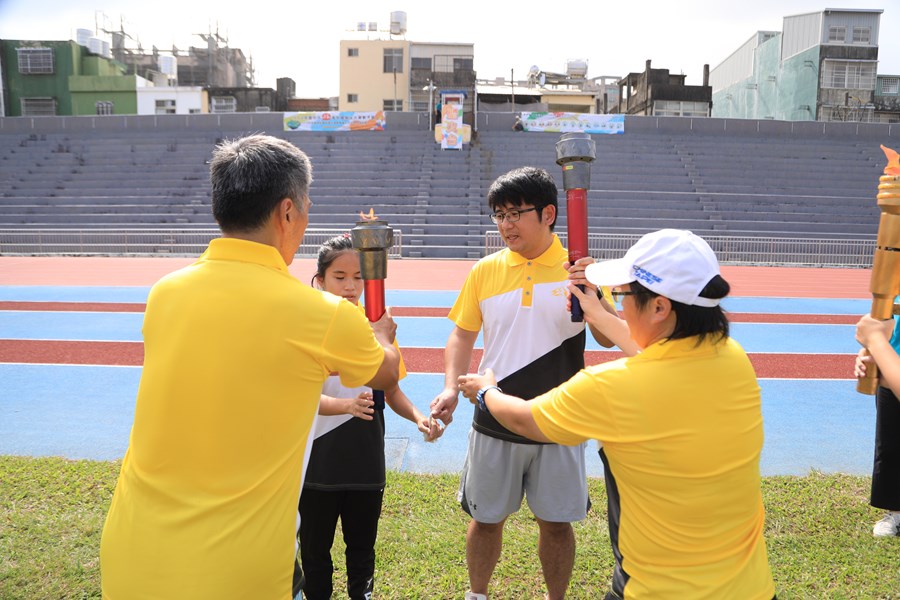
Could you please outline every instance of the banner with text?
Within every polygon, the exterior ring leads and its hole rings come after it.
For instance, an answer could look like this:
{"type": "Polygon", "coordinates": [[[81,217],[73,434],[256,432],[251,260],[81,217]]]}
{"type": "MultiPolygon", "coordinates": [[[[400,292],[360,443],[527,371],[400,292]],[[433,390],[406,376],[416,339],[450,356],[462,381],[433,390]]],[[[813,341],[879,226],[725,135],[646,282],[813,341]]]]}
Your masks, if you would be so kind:
{"type": "Polygon", "coordinates": [[[619,114],[590,114],[563,112],[522,112],[521,117],[525,131],[560,132],[580,132],[602,134],[624,134],[625,115],[619,114]]]}
{"type": "Polygon", "coordinates": [[[319,111],[315,112],[302,112],[284,113],[284,131],[360,131],[369,130],[380,131],[385,129],[385,119],[383,111],[371,112],[339,111],[319,111]]]}

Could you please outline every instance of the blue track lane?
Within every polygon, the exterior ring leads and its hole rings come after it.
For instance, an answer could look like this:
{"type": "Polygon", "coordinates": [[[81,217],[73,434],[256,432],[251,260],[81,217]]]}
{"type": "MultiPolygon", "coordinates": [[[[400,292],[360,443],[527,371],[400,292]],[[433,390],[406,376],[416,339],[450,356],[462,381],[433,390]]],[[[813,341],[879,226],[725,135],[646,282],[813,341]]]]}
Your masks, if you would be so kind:
{"type": "MultiPolygon", "coordinates": [[[[140,373],[140,367],[66,366],[0,364],[0,454],[44,456],[109,460],[122,458],[127,447],[140,373]]],[[[761,380],[766,440],[762,456],[763,475],[805,475],[812,469],[827,472],[843,472],[866,476],[871,473],[874,414],[874,398],[856,393],[851,380],[761,380]]],[[[453,423],[437,444],[426,443],[412,424],[389,411],[386,415],[388,463],[393,469],[428,473],[457,472],[463,467],[472,406],[462,398],[453,423]]],[[[401,385],[423,413],[443,385],[442,374],[410,374],[401,385]]],[[[589,476],[602,476],[602,468],[596,453],[596,442],[588,443],[589,476]]]]}
{"type": "MultiPolygon", "coordinates": [[[[121,458],[127,446],[141,367],[13,364],[0,364],[0,454],[47,455],[108,460],[121,458]]],[[[867,475],[871,473],[874,414],[874,398],[855,393],[855,380],[761,380],[766,439],[761,465],[764,475],[805,475],[811,469],[867,475]]],[[[141,341],[142,313],[0,310],[0,338],[15,340],[141,341]]],[[[457,472],[462,468],[472,408],[463,398],[453,423],[438,444],[425,443],[413,425],[390,412],[386,413],[388,464],[394,469],[418,472],[457,472]]],[[[856,354],[857,348],[852,325],[741,323],[733,323],[732,334],[748,352],[856,354]]],[[[145,303],[148,287],[0,286],[0,301],[145,303]]],[[[726,309],[744,313],[831,314],[859,315],[869,311],[870,300],[729,298],[726,309]]],[[[442,348],[453,326],[448,319],[437,317],[397,317],[399,337],[404,347],[442,348]]],[[[444,383],[442,374],[411,373],[401,386],[423,413],[444,383]]],[[[387,291],[387,305],[410,307],[450,307],[457,292],[387,291]]],[[[588,449],[589,475],[603,475],[594,441],[588,449]]],[[[601,349],[589,336],[588,349],[601,349]]]]}

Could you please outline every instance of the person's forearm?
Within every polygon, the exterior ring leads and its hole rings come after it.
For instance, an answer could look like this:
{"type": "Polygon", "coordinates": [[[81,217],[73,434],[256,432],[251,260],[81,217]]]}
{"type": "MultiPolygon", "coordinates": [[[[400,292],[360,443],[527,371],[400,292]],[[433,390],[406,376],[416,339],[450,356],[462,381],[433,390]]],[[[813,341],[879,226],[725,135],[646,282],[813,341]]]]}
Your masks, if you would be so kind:
{"type": "Polygon", "coordinates": [[[418,424],[424,417],[416,408],[412,402],[404,392],[397,385],[391,390],[385,391],[385,400],[389,407],[398,415],[416,424],[418,424]]]}
{"type": "Polygon", "coordinates": [[[883,338],[874,338],[870,343],[868,350],[878,367],[881,385],[890,388],[896,395],[900,396],[900,358],[888,341],[883,338]]]}
{"type": "Polygon", "coordinates": [[[491,415],[502,425],[511,431],[535,441],[544,442],[552,442],[541,431],[534,420],[529,403],[520,398],[503,393],[497,389],[491,389],[483,395],[485,403],[491,415]]]}
{"type": "Polygon", "coordinates": [[[329,416],[347,414],[348,412],[348,400],[333,397],[322,394],[320,397],[320,401],[318,415],[329,416]]]}
{"type": "Polygon", "coordinates": [[[391,388],[397,385],[399,372],[400,356],[399,350],[392,344],[387,344],[382,346],[384,351],[384,357],[375,377],[366,384],[369,388],[382,390],[391,388]]]}
{"type": "Polygon", "coordinates": [[[468,373],[475,341],[479,332],[464,332],[457,328],[450,336],[446,345],[444,355],[445,389],[456,389],[459,376],[468,373]]]}
{"type": "Polygon", "coordinates": [[[630,331],[627,324],[624,320],[617,316],[604,311],[592,316],[589,322],[589,326],[605,337],[618,347],[628,356],[633,356],[640,352],[640,348],[630,336],[630,331]]]}

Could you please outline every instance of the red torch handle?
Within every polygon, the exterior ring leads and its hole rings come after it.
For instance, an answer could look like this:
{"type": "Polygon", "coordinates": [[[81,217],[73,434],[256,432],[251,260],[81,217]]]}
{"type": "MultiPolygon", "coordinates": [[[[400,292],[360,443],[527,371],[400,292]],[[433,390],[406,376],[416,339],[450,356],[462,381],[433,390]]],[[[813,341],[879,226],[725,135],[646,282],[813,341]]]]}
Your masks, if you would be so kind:
{"type": "Polygon", "coordinates": [[[380,319],[385,313],[385,301],[384,280],[376,279],[371,280],[364,280],[365,308],[366,316],[370,322],[374,322],[380,319]]]}
{"type": "MultiPolygon", "coordinates": [[[[588,223],[587,200],[587,190],[578,188],[566,190],[567,202],[568,259],[571,264],[588,255],[588,223]]],[[[571,302],[571,322],[580,322],[584,321],[582,308],[577,298],[572,297],[571,302]]],[[[584,286],[578,287],[584,292],[584,286]]]]}
{"type": "MultiPolygon", "coordinates": [[[[364,281],[365,307],[366,316],[369,321],[374,322],[380,319],[385,314],[385,301],[384,280],[378,279],[372,279],[364,281]]],[[[378,410],[384,410],[385,405],[384,390],[373,390],[373,396],[374,408],[378,410]]]]}

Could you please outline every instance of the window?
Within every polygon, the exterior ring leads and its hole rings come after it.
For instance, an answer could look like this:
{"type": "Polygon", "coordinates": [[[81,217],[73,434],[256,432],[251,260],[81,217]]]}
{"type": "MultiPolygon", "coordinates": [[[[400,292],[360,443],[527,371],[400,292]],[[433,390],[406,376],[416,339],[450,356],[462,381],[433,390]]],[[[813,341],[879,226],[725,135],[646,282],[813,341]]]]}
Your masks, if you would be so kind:
{"type": "Polygon", "coordinates": [[[419,69],[431,71],[432,65],[432,59],[429,57],[411,57],[411,69],[419,69]]]}
{"type": "Polygon", "coordinates": [[[671,101],[661,101],[654,101],[653,112],[653,116],[670,116],[693,117],[705,117],[709,116],[709,104],[705,102],[671,101]]]}
{"type": "Polygon", "coordinates": [[[846,26],[833,26],[829,28],[828,43],[846,43],[846,26]]]}
{"type": "Polygon", "coordinates": [[[395,72],[399,73],[403,72],[403,48],[384,48],[384,73],[391,73],[395,72]]]}
{"type": "Polygon", "coordinates": [[[54,63],[53,50],[50,48],[17,48],[18,64],[19,73],[24,74],[54,74],[54,63]]]}
{"type": "Polygon", "coordinates": [[[383,100],[383,110],[388,111],[402,111],[403,100],[383,100]]]}
{"type": "Polygon", "coordinates": [[[357,103],[358,101],[358,94],[349,94],[348,92],[347,97],[347,102],[350,103],[357,103]]]}
{"type": "Polygon", "coordinates": [[[22,116],[57,116],[57,107],[55,98],[21,98],[21,108],[22,116]]]}
{"type": "Polygon", "coordinates": [[[896,95],[900,94],[900,77],[885,77],[881,79],[881,95],[896,95]]]}
{"type": "Polygon", "coordinates": [[[473,58],[458,58],[454,57],[453,60],[453,67],[454,71],[460,71],[465,70],[469,71],[473,70],[473,58]]]}
{"type": "Polygon", "coordinates": [[[875,90],[876,67],[874,62],[861,62],[826,60],[824,64],[824,72],[822,84],[822,88],[841,89],[875,90]]]}
{"type": "Polygon", "coordinates": [[[189,114],[202,114],[201,109],[199,108],[193,108],[189,109],[189,114]]]}
{"type": "Polygon", "coordinates": [[[411,110],[414,112],[428,112],[430,105],[428,101],[411,101],[411,110]]]}
{"type": "Polygon", "coordinates": [[[155,100],[155,114],[176,114],[176,101],[173,99],[165,99],[161,100],[155,100]]]}
{"type": "Polygon", "coordinates": [[[348,48],[347,55],[349,57],[358,57],[359,55],[359,49],[357,48],[348,48]]]}
{"type": "Polygon", "coordinates": [[[110,115],[114,114],[114,103],[111,101],[99,101],[95,103],[96,115],[110,115]]]}
{"type": "Polygon", "coordinates": [[[852,43],[857,44],[863,44],[868,45],[871,40],[871,29],[868,27],[858,26],[860,27],[853,27],[852,34],[852,43]]]}
{"type": "Polygon", "coordinates": [[[216,113],[233,113],[237,112],[236,101],[235,97],[213,97],[212,100],[211,112],[216,113]]]}

